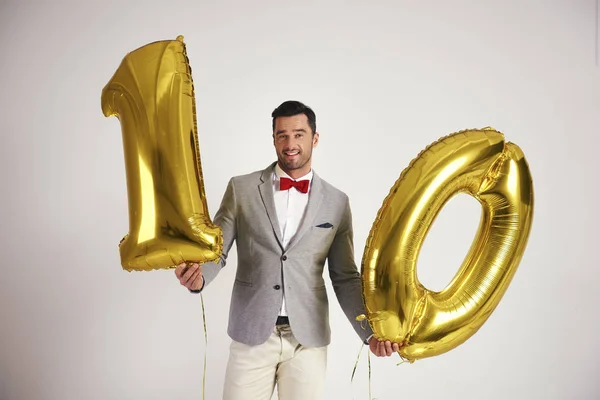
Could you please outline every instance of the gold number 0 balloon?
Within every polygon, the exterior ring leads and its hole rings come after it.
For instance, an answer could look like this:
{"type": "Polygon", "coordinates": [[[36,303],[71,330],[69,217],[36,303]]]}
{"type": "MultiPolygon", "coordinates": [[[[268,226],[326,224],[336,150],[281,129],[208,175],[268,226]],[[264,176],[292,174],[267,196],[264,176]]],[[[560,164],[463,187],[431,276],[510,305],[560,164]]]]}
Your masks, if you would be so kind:
{"type": "Polygon", "coordinates": [[[167,269],[185,261],[207,262],[217,260],[221,253],[223,240],[221,229],[213,224],[209,217],[203,182],[197,131],[194,87],[183,37],[179,36],[177,40],[153,42],[127,54],[107,85],[103,88],[101,102],[103,112],[106,117],[115,116],[120,120],[123,140],[126,171],[129,214],[129,232],[119,245],[122,267],[126,270],[142,270],[167,269]]]}
{"type": "Polygon", "coordinates": [[[496,307],[511,281],[524,252],[532,223],[533,205],[533,188],[529,168],[523,153],[517,145],[505,142],[503,134],[490,128],[479,130],[466,130],[447,136],[432,144],[420,153],[401,174],[382,205],[367,240],[361,270],[366,316],[377,338],[407,344],[399,352],[401,357],[411,362],[444,353],[463,343],[481,327],[496,307]],[[417,258],[426,235],[436,216],[451,197],[462,191],[476,198],[482,206],[481,223],[471,248],[454,278],[442,292],[433,292],[424,287],[417,278],[417,258]]]}

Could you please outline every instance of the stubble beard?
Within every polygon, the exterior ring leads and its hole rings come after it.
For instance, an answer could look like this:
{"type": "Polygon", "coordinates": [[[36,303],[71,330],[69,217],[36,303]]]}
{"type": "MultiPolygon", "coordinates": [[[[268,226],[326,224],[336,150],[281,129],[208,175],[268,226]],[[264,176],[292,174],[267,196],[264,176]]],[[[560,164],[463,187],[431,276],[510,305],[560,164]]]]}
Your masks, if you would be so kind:
{"type": "MultiPolygon", "coordinates": [[[[286,163],[285,156],[283,153],[279,156],[279,160],[280,166],[281,166],[287,171],[291,171],[300,169],[304,167],[311,160],[312,154],[312,150],[311,148],[310,152],[305,160],[303,160],[299,157],[299,159],[295,161],[287,162],[286,163]]],[[[305,153],[301,152],[298,156],[301,156],[305,153]]]]}

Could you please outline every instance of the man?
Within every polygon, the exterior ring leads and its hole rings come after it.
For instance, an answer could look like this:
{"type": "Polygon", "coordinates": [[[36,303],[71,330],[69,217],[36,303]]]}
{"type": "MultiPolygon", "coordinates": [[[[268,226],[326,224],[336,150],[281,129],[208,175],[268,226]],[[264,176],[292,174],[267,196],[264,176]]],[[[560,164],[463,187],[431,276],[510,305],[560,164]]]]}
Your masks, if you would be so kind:
{"type": "Polygon", "coordinates": [[[327,294],[322,275],[326,259],[334,291],[345,314],[360,338],[369,344],[371,351],[378,356],[389,356],[398,351],[398,344],[379,341],[373,337],[369,325],[355,321],[356,316],[364,313],[360,275],[354,260],[351,212],[347,195],[321,179],[311,168],[312,152],[319,142],[314,111],[298,101],[286,101],[273,111],[273,141],[278,159],[264,170],[231,179],[214,221],[223,231],[224,244],[221,260],[217,263],[179,265],[175,272],[182,285],[197,293],[213,280],[223,266],[233,242],[237,240],[238,264],[231,302],[228,333],[232,339],[224,386],[224,400],[270,400],[276,383],[281,400],[308,400],[322,398],[330,333],[327,294]]]}

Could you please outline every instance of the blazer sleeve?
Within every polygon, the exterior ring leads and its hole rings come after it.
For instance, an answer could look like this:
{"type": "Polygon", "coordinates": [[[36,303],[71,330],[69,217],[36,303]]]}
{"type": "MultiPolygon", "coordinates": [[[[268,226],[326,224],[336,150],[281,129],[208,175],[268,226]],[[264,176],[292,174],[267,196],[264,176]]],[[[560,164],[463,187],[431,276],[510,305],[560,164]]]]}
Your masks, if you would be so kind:
{"type": "Polygon", "coordinates": [[[365,321],[362,322],[356,321],[356,317],[365,313],[365,308],[362,295],[362,286],[360,274],[354,260],[353,231],[351,210],[348,198],[346,195],[342,218],[328,254],[328,261],[329,273],[337,299],[341,307],[352,326],[362,341],[366,341],[373,333],[369,324],[365,321]]]}
{"type": "Polygon", "coordinates": [[[234,180],[232,177],[229,181],[219,209],[216,214],[213,222],[222,229],[223,237],[223,249],[220,258],[217,262],[209,262],[202,265],[203,285],[200,290],[189,290],[193,293],[199,293],[213,280],[214,280],[222,268],[225,267],[228,254],[237,236],[236,219],[237,212],[234,180]]]}

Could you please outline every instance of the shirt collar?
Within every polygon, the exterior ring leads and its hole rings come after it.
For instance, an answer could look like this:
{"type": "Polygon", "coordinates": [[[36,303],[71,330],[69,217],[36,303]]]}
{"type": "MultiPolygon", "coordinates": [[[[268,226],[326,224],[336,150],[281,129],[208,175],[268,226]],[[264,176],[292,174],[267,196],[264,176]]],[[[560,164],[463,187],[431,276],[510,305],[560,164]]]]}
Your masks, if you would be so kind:
{"type": "Polygon", "coordinates": [[[308,174],[304,175],[304,176],[297,179],[294,179],[289,176],[286,172],[282,170],[278,163],[277,162],[274,171],[274,176],[277,180],[282,177],[285,177],[291,179],[295,181],[306,180],[312,181],[313,173],[312,167],[308,174]]]}

